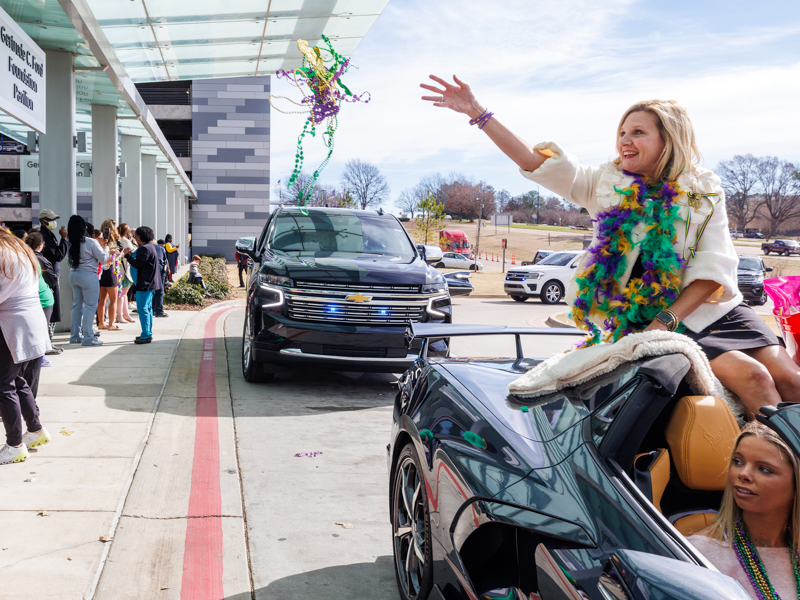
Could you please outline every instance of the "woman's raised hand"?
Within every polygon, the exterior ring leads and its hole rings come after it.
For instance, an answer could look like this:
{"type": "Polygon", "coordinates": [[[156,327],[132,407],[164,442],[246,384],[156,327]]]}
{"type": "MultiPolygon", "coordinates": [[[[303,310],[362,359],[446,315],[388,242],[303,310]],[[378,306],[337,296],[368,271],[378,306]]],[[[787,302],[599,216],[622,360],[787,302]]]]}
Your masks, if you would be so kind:
{"type": "Polygon", "coordinates": [[[467,84],[454,75],[453,78],[455,85],[448,82],[434,75],[429,75],[430,79],[438,83],[439,87],[424,83],[419,86],[436,94],[435,96],[422,96],[423,100],[434,102],[432,106],[448,108],[456,112],[462,113],[474,117],[480,114],[481,110],[478,105],[477,101],[468,84],[467,84]]]}

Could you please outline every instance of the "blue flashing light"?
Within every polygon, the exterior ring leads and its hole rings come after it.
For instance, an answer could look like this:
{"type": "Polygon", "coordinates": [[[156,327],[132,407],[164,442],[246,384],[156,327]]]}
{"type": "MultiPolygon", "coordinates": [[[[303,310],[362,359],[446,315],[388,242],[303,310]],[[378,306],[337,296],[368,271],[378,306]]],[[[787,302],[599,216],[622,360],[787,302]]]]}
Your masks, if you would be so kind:
{"type": "Polygon", "coordinates": [[[331,306],[329,307],[328,308],[328,312],[333,313],[337,312],[338,308],[335,306],[331,306]]]}
{"type": "Polygon", "coordinates": [[[384,316],[389,314],[387,309],[380,309],[379,312],[379,314],[384,316]]]}

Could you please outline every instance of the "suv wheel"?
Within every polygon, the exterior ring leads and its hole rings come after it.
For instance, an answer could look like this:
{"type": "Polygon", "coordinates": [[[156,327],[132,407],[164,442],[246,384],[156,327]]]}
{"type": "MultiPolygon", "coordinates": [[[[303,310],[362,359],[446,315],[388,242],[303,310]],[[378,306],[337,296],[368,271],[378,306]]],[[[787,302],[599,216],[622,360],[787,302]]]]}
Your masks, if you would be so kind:
{"type": "Polygon", "coordinates": [[[545,304],[556,304],[562,299],[564,292],[561,284],[557,281],[553,280],[546,283],[543,287],[540,296],[541,302],[545,304]]]}
{"type": "Polygon", "coordinates": [[[762,306],[767,303],[768,297],[766,291],[763,291],[761,297],[757,300],[752,301],[751,304],[758,306],[762,306]]]}
{"type": "Polygon", "coordinates": [[[783,254],[788,257],[790,256],[790,252],[789,250],[785,250],[783,254]]]}
{"type": "Polygon", "coordinates": [[[445,264],[442,262],[438,262],[435,266],[434,264],[434,268],[441,269],[441,268],[445,268],[445,264]]]}
{"type": "Polygon", "coordinates": [[[765,248],[764,250],[764,254],[767,255],[771,254],[770,253],[770,250],[765,248]]]}
{"type": "Polygon", "coordinates": [[[519,302],[524,302],[526,301],[528,297],[526,296],[512,295],[511,297],[514,301],[519,302]]]}
{"type": "Polygon", "coordinates": [[[246,313],[244,322],[242,352],[242,367],[244,379],[251,383],[269,383],[274,377],[274,373],[268,373],[264,371],[262,363],[255,360],[253,353],[249,314],[246,313]]]}

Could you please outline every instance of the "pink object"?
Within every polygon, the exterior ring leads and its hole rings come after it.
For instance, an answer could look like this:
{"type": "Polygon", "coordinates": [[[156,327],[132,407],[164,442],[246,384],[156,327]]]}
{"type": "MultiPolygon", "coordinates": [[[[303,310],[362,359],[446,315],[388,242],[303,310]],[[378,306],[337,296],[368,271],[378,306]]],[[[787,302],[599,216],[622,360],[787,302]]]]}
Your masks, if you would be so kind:
{"type": "Polygon", "coordinates": [[[764,287],[766,292],[772,300],[775,308],[773,312],[775,315],[786,316],[800,313],[800,276],[788,276],[784,277],[775,277],[764,280],[764,287]]]}
{"type": "Polygon", "coordinates": [[[800,276],[789,276],[765,279],[764,284],[765,290],[774,303],[773,314],[781,331],[788,353],[796,363],[800,366],[800,276]]]}

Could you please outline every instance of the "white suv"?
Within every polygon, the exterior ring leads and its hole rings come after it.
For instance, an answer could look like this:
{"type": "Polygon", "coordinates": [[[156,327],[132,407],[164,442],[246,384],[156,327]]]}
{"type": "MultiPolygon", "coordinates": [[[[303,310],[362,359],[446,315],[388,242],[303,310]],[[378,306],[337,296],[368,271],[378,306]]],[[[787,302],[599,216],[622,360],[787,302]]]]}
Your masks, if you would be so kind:
{"type": "Polygon", "coordinates": [[[562,300],[570,281],[574,278],[577,266],[586,251],[564,251],[551,254],[537,264],[520,267],[514,267],[507,272],[504,284],[504,291],[516,301],[523,302],[528,298],[538,296],[544,304],[554,304],[562,300]]]}

